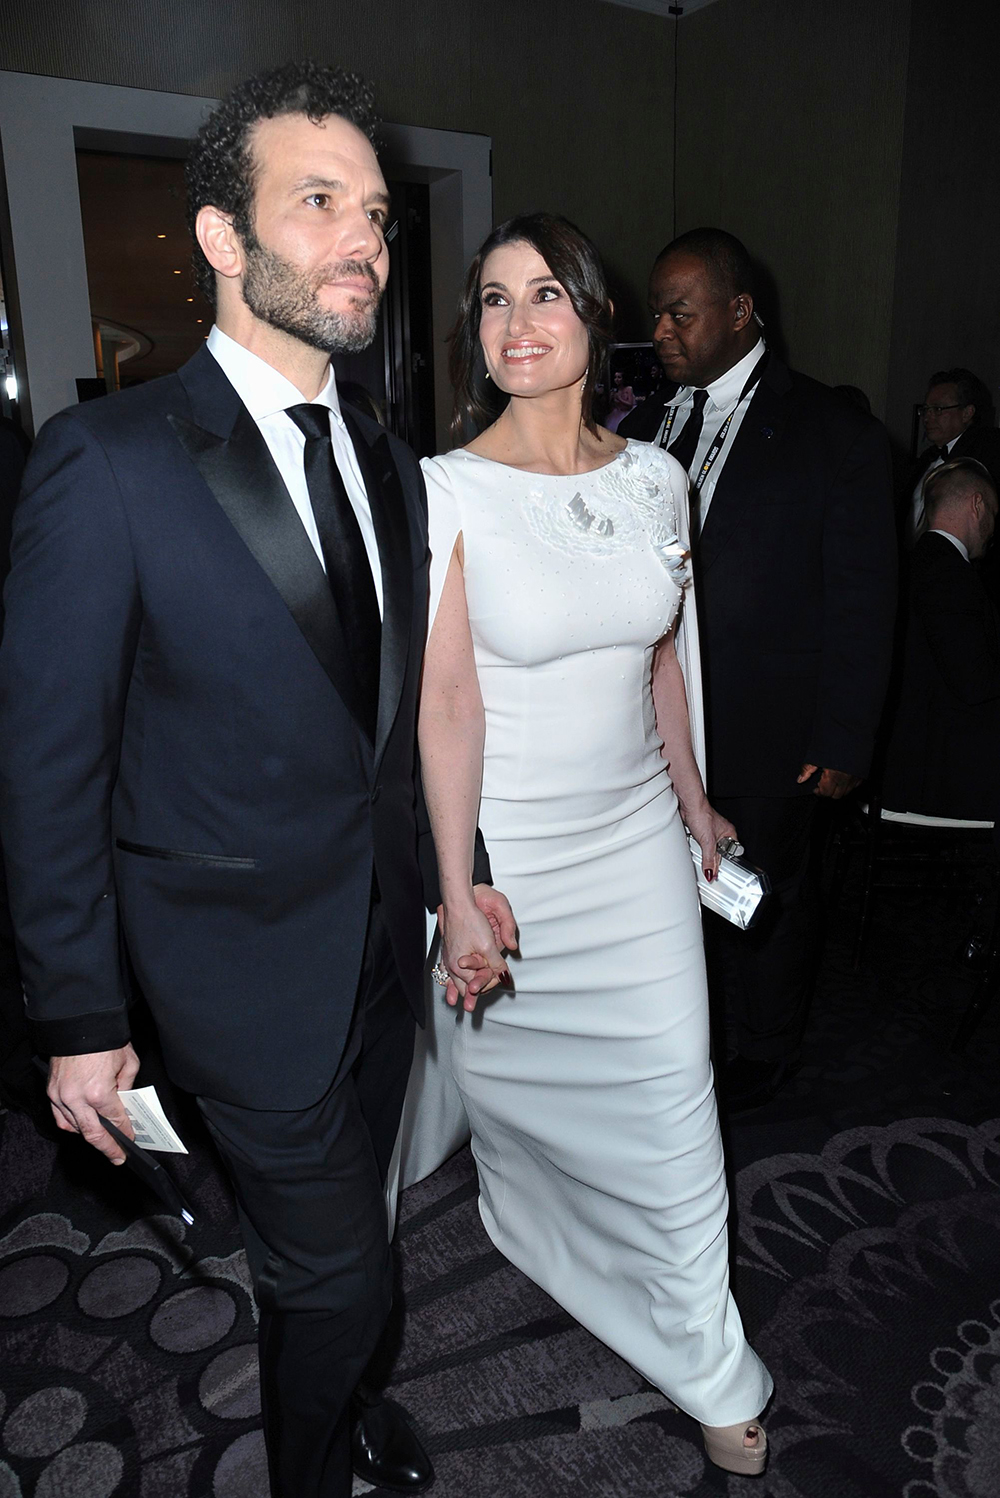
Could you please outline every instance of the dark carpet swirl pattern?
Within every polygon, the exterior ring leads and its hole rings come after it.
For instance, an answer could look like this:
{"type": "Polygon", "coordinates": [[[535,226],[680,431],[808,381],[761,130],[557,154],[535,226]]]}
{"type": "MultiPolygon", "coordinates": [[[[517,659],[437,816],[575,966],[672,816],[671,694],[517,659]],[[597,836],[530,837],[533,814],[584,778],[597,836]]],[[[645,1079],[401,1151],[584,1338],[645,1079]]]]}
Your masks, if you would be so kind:
{"type": "MultiPolygon", "coordinates": [[[[505,1262],[487,1240],[478,1218],[474,1174],[467,1150],[404,1197],[398,1240],[402,1326],[392,1390],[410,1410],[435,1459],[439,1498],[689,1498],[755,1493],[763,1498],[993,1498],[1000,1494],[1000,1005],[989,1013],[964,1057],[948,1054],[946,1041],[972,980],[957,962],[971,919],[967,901],[903,892],[882,896],[867,959],[859,974],[849,971],[850,900],[832,921],[803,1070],[771,1106],[734,1121],[726,1133],[734,1185],[733,1278],[745,1321],[777,1384],[768,1424],[773,1456],[767,1478],[753,1484],[708,1466],[692,1423],[505,1262]]],[[[267,1498],[254,1345],[254,1307],[226,1186],[190,1116],[181,1118],[193,1154],[171,1164],[198,1210],[194,1228],[159,1213],[124,1172],[116,1173],[72,1139],[57,1146],[22,1115],[0,1113],[0,1498],[267,1498]]]]}

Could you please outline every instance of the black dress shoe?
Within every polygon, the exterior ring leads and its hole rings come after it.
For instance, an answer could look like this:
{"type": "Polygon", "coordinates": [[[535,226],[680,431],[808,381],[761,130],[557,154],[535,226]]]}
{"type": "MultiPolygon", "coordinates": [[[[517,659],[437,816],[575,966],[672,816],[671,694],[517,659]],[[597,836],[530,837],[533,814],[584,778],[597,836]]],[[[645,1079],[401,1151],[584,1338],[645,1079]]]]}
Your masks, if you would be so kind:
{"type": "Polygon", "coordinates": [[[435,1476],[433,1466],[400,1405],[390,1399],[356,1399],[353,1404],[352,1465],[355,1475],[377,1487],[408,1494],[421,1493],[431,1486],[435,1476]]]}
{"type": "Polygon", "coordinates": [[[723,1101],[727,1112],[731,1115],[760,1107],[771,1101],[777,1094],[798,1072],[800,1064],[796,1056],[770,1061],[737,1056],[727,1064],[723,1085],[723,1101]]]}

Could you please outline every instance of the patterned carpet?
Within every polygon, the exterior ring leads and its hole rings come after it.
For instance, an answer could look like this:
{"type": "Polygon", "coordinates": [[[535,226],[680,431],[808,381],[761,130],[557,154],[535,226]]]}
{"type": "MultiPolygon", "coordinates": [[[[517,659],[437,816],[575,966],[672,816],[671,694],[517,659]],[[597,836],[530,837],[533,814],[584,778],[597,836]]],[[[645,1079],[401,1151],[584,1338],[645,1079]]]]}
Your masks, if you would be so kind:
{"type": "MultiPolygon", "coordinates": [[[[404,1197],[398,1239],[402,1332],[392,1387],[423,1433],[437,1465],[436,1498],[692,1498],[753,1493],[763,1498],[997,1498],[1000,1477],[1000,1004],[986,1017],[965,1057],[948,1054],[947,1037],[973,980],[956,960],[976,918],[968,899],[899,892],[881,896],[865,963],[857,975],[850,970],[851,899],[833,916],[802,1072],[771,1106],[732,1123],[727,1140],[737,1202],[733,1276],[744,1319],[778,1386],[768,1422],[773,1455],[767,1478],[752,1484],[707,1466],[693,1424],[493,1251],[478,1219],[473,1166],[466,1150],[404,1197]]],[[[123,1173],[113,1173],[72,1139],[56,1147],[22,1115],[0,1113],[0,1498],[266,1498],[251,1297],[226,1190],[203,1143],[178,1168],[199,1216],[193,1228],[158,1214],[123,1173]]]]}

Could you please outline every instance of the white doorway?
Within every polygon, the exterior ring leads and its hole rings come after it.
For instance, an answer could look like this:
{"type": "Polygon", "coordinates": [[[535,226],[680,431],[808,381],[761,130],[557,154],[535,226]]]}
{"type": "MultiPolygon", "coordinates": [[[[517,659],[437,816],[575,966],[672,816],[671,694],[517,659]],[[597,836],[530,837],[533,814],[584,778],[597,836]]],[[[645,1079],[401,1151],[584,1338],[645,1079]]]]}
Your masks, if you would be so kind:
{"type": "MultiPolygon", "coordinates": [[[[76,381],[98,378],[78,175],[77,151],[114,152],[152,158],[183,158],[189,142],[217,100],[0,71],[0,139],[7,212],[3,233],[4,268],[18,416],[27,433],[33,434],[47,417],[80,399],[76,381]]],[[[445,348],[466,266],[492,225],[491,141],[486,136],[397,125],[384,125],[382,161],[386,178],[425,185],[429,212],[430,282],[428,289],[433,348],[434,421],[439,449],[445,449],[451,401],[445,348]]]]}

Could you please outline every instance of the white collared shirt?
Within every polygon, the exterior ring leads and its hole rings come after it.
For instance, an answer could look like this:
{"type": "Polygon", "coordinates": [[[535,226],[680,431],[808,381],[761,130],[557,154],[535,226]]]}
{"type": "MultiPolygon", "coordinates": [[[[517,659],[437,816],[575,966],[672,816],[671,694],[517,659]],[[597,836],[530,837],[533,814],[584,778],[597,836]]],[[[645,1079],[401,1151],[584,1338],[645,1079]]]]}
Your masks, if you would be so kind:
{"type": "Polygon", "coordinates": [[[369,501],[352,442],[341,413],[335,377],[332,367],[325,387],[308,403],[299,390],[272,366],[213,325],[206,344],[260,430],[315,551],[325,571],[319,535],[308,492],[304,466],[305,435],[286,413],[288,408],[305,403],[329,407],[332,451],[349,499],[357,517],[371,568],[380,614],[384,614],[381,568],[369,501]]]}
{"type": "MultiPolygon", "coordinates": [[[[704,522],[718,481],[743,419],[752,400],[752,395],[737,408],[737,403],[751,373],[765,351],[764,339],[759,339],[755,347],[736,364],[706,387],[708,397],[704,409],[704,424],[689,472],[697,475],[712,444],[727,416],[736,409],[724,444],[705,480],[697,501],[692,491],[692,523],[700,527],[704,522]]],[[[671,404],[677,408],[670,435],[670,443],[679,437],[691,411],[695,387],[685,386],[678,390],[671,404]]],[[[660,442],[663,428],[662,422],[655,441],[660,442]]]]}
{"type": "MultiPolygon", "coordinates": [[[[925,528],[925,511],[923,497],[924,486],[930,473],[943,464],[947,460],[937,455],[915,486],[912,498],[907,538],[910,545],[914,544],[925,528]]],[[[946,444],[949,459],[955,445],[963,433],[961,433],[946,444]]]]}
{"type": "Polygon", "coordinates": [[[961,540],[946,530],[936,527],[931,527],[928,532],[930,534],[937,534],[943,536],[950,541],[961,554],[966,562],[970,562],[970,556],[966,546],[961,540]]]}

